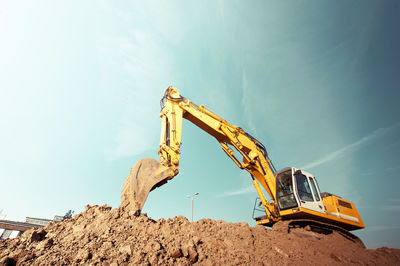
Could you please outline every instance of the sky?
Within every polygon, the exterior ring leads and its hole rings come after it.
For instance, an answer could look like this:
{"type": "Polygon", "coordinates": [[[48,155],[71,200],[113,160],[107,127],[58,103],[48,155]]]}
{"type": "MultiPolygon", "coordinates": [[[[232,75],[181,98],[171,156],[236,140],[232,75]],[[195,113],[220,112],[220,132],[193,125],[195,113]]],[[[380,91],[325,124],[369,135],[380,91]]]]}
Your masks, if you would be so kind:
{"type": "MultiPolygon", "coordinates": [[[[189,100],[206,106],[234,125],[239,126],[263,142],[277,169],[291,166],[303,169],[315,175],[322,191],[327,191],[354,202],[367,228],[355,232],[370,249],[384,246],[400,248],[400,118],[399,93],[400,70],[400,3],[396,1],[252,1],[78,1],[0,1],[0,209],[7,219],[24,221],[26,217],[52,218],[56,215],[63,215],[70,209],[79,214],[87,203],[119,207],[121,186],[134,163],[144,157],[157,158],[161,122],[159,101],[168,85],[174,85],[189,100]]],[[[217,142],[188,121],[183,121],[180,174],[163,186],[151,192],[143,210],[154,219],[183,215],[190,218],[190,200],[186,196],[199,192],[194,201],[194,220],[209,218],[231,222],[246,222],[254,226],[252,215],[256,194],[248,174],[237,168],[221,149],[217,142]]]]}

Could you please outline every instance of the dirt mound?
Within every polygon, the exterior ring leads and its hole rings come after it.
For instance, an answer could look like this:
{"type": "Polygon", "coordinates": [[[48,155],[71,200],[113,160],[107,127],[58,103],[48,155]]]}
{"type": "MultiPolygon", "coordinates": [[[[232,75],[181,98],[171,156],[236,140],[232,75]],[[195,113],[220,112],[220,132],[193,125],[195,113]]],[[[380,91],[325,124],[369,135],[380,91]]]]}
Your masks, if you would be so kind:
{"type": "Polygon", "coordinates": [[[144,215],[135,216],[133,211],[129,212],[122,208],[112,209],[107,206],[87,206],[85,211],[67,220],[58,223],[52,222],[44,228],[26,231],[20,238],[0,240],[0,265],[61,265],[82,264],[105,265],[177,265],[187,265],[191,264],[208,265],[285,265],[290,264],[325,265],[350,264],[394,265],[400,263],[400,250],[385,248],[374,250],[365,249],[337,234],[327,235],[319,235],[303,230],[296,230],[289,233],[269,230],[261,226],[251,227],[246,223],[230,223],[208,219],[203,219],[191,224],[186,218],[181,216],[170,219],[153,220],[144,215]]]}

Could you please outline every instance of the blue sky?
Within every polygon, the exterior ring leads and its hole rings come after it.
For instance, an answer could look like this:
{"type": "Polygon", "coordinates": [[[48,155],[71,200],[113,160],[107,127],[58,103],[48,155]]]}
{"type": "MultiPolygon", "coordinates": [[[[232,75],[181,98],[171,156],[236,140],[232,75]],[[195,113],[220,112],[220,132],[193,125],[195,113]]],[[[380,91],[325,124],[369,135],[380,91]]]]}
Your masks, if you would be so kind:
{"type": "MultiPolygon", "coordinates": [[[[0,181],[0,207],[9,219],[24,220],[25,216],[48,218],[63,214],[70,209],[81,212],[86,204],[108,204],[116,208],[120,202],[120,189],[132,165],[143,156],[156,158],[160,131],[159,102],[165,88],[173,84],[186,97],[198,104],[203,104],[233,124],[241,127],[263,142],[278,169],[288,166],[301,167],[316,175],[321,189],[354,201],[366,225],[366,229],[357,232],[370,249],[384,245],[400,248],[400,181],[398,175],[400,168],[400,108],[398,104],[400,72],[399,1],[255,1],[250,4],[242,1],[150,1],[133,3],[126,1],[102,1],[87,3],[80,1],[0,2],[0,181]]],[[[166,185],[151,193],[143,209],[153,218],[180,216],[190,217],[190,201],[185,195],[200,192],[195,201],[195,219],[209,218],[254,224],[251,217],[256,193],[252,187],[249,176],[236,167],[212,138],[185,120],[183,126],[181,168],[180,174],[166,185]]]]}

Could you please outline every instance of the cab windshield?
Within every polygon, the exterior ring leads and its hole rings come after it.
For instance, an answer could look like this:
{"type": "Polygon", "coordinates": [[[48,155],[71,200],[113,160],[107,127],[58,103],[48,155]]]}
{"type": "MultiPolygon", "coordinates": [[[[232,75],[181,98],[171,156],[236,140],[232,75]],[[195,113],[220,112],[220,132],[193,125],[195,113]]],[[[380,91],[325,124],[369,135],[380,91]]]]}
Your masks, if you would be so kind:
{"type": "Polygon", "coordinates": [[[298,194],[301,200],[306,201],[314,201],[312,193],[306,176],[302,174],[297,174],[299,175],[295,175],[296,177],[297,186],[298,194]]]}
{"type": "Polygon", "coordinates": [[[276,194],[278,205],[280,210],[283,210],[291,208],[296,207],[298,206],[293,192],[292,176],[292,172],[291,169],[289,170],[278,174],[278,175],[276,179],[276,194]]]}

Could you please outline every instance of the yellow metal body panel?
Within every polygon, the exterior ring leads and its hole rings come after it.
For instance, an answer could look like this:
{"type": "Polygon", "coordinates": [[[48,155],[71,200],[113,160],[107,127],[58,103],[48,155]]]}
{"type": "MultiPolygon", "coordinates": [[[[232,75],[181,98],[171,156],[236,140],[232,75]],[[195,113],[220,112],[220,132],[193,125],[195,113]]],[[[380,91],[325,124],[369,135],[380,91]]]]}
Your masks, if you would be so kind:
{"type": "Polygon", "coordinates": [[[355,222],[360,225],[361,228],[365,228],[362,220],[353,202],[349,201],[333,195],[326,197],[323,198],[323,202],[325,206],[326,210],[326,213],[332,216],[338,217],[347,221],[349,220],[355,222]]]}
{"type": "Polygon", "coordinates": [[[363,222],[356,209],[353,217],[358,218],[358,222],[340,217],[327,213],[322,213],[300,207],[290,209],[279,212],[282,220],[297,219],[311,219],[331,224],[339,226],[349,231],[354,230],[361,229],[365,227],[363,222]]]}
{"type": "Polygon", "coordinates": [[[263,219],[261,220],[257,220],[256,222],[258,225],[271,226],[273,225],[273,221],[272,223],[269,219],[263,219]]]}

